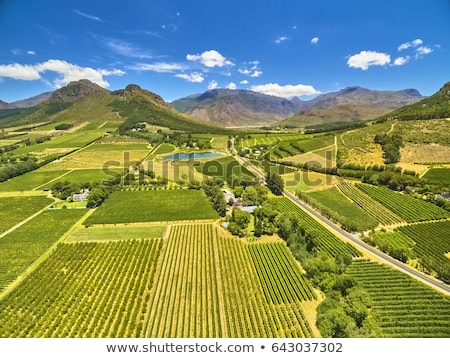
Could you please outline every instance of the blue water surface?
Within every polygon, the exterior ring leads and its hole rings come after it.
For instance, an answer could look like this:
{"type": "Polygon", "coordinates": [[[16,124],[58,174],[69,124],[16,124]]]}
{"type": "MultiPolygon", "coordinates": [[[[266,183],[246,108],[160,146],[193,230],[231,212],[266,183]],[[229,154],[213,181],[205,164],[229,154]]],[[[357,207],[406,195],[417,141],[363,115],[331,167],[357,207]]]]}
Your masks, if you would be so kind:
{"type": "Polygon", "coordinates": [[[222,156],[222,154],[221,153],[213,152],[206,152],[202,153],[177,153],[165,156],[161,159],[166,160],[191,160],[208,158],[222,156]]]}

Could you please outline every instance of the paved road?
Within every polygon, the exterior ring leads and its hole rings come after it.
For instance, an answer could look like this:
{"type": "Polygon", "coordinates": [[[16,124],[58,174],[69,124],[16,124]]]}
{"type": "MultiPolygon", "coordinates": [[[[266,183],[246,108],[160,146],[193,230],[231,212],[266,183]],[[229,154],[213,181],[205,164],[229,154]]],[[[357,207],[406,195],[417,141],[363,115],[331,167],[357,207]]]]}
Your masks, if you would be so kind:
{"type": "MultiPolygon", "coordinates": [[[[350,241],[359,249],[370,253],[391,266],[414,277],[415,278],[425,282],[430,286],[450,296],[450,286],[447,285],[432,278],[427,275],[420,272],[401,262],[365,243],[348,232],[344,230],[308,206],[294,195],[287,191],[283,191],[283,195],[288,198],[317,219],[327,228],[338,232],[350,241]]],[[[260,169],[250,162],[237,154],[236,150],[232,146],[232,154],[242,163],[255,172],[264,181],[265,175],[260,169]]]]}

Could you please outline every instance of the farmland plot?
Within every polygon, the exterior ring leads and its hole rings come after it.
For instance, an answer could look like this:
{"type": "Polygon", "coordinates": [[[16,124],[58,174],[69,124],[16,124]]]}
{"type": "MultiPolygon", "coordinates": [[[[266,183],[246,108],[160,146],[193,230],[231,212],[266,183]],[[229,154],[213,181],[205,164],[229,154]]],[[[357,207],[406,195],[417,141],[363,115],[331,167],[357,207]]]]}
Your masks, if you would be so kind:
{"type": "Polygon", "coordinates": [[[39,210],[52,203],[52,200],[46,197],[32,196],[28,197],[4,197],[0,198],[0,210],[1,214],[0,219],[0,234],[35,213],[39,210]]]}
{"type": "Polygon", "coordinates": [[[96,168],[100,169],[106,166],[115,168],[120,167],[127,167],[135,165],[149,153],[150,149],[147,144],[140,144],[132,143],[128,144],[124,143],[114,143],[110,144],[94,144],[82,150],[67,156],[56,162],[51,163],[42,168],[42,170],[48,170],[77,169],[96,168]]]}
{"type": "Polygon", "coordinates": [[[150,240],[126,240],[113,242],[93,243],[60,244],[52,255],[0,303],[0,337],[140,337],[144,335],[142,328],[147,315],[145,308],[152,283],[157,260],[162,244],[160,239],[150,240]],[[17,320],[19,312],[22,318],[17,320]]]}
{"type": "Polygon", "coordinates": [[[0,290],[2,290],[43,254],[73,225],[86,213],[86,210],[79,209],[73,210],[49,210],[45,211],[17,229],[0,239],[0,290]]]}
{"type": "Polygon", "coordinates": [[[403,194],[396,192],[384,187],[380,187],[364,184],[357,184],[356,186],[362,191],[408,222],[412,222],[432,220],[441,219],[449,217],[450,213],[443,209],[433,204],[413,197],[406,194],[403,194]]]}
{"type": "Polygon", "coordinates": [[[407,338],[405,337],[428,338],[450,337],[450,298],[438,293],[427,286],[402,273],[377,263],[366,261],[355,261],[350,267],[347,273],[358,281],[367,291],[372,298],[373,304],[371,308],[373,316],[381,328],[384,337],[407,338]]]}
{"type": "Polygon", "coordinates": [[[217,214],[214,210],[203,192],[195,190],[153,190],[151,191],[121,191],[113,192],[107,200],[88,219],[86,225],[145,222],[185,220],[214,219],[218,218],[217,214]]]}
{"type": "MultiPolygon", "coordinates": [[[[303,313],[298,296],[277,304],[266,300],[248,248],[248,244],[235,238],[219,236],[216,228],[210,224],[173,226],[161,259],[163,263],[156,272],[154,285],[148,305],[150,312],[146,335],[152,337],[310,337],[312,333],[303,313]]],[[[274,275],[268,283],[267,289],[276,290],[276,279],[274,275]]],[[[304,281],[306,295],[314,296],[309,282],[304,281]]],[[[281,255],[291,255],[287,249],[281,255]]],[[[289,293],[295,290],[291,285],[289,293]]],[[[301,299],[311,299],[306,296],[301,299]]],[[[275,273],[269,272],[269,276],[275,273]]]]}
{"type": "MultiPolygon", "coordinates": [[[[292,294],[299,287],[306,296],[293,297],[276,304],[265,298],[247,243],[232,237],[220,237],[214,224],[193,224],[189,225],[173,225],[168,239],[147,239],[69,243],[59,244],[55,252],[7,296],[0,301],[0,337],[312,337],[312,331],[300,305],[303,300],[309,300],[315,295],[308,281],[304,280],[289,251],[284,245],[260,244],[264,251],[276,250],[277,255],[270,260],[281,260],[297,279],[291,287],[288,279],[282,284],[292,294]]],[[[277,283],[273,277],[267,288],[275,291],[277,283]]]]}

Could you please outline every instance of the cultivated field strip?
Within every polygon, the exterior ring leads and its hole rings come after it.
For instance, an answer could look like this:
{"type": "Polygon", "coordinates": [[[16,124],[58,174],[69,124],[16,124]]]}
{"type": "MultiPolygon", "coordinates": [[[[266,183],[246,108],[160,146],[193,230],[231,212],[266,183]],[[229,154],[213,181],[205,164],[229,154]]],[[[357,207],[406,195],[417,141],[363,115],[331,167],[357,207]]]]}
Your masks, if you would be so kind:
{"type": "Polygon", "coordinates": [[[349,255],[355,257],[361,256],[360,252],[350,244],[342,241],[329,231],[322,226],[319,222],[314,219],[290,200],[287,198],[283,197],[278,199],[280,210],[283,213],[292,213],[301,219],[302,225],[306,232],[312,235],[314,243],[319,251],[323,251],[334,257],[341,255],[349,255]]]}
{"type": "Polygon", "coordinates": [[[352,200],[368,213],[371,216],[377,219],[381,224],[386,225],[391,225],[403,222],[403,219],[399,216],[395,214],[380,203],[372,198],[368,195],[360,190],[354,185],[350,183],[346,182],[343,182],[336,185],[346,196],[352,200]]]}
{"type": "Polygon", "coordinates": [[[162,244],[160,238],[150,240],[129,240],[117,242],[99,243],[60,244],[54,253],[11,293],[0,302],[0,337],[138,337],[142,335],[142,323],[146,318],[147,293],[152,284],[156,261],[162,244]]]}
{"type": "Polygon", "coordinates": [[[257,243],[249,245],[249,250],[257,271],[265,295],[268,302],[276,304],[283,303],[292,303],[307,300],[315,299],[316,296],[309,282],[306,278],[300,271],[299,267],[292,256],[285,253],[287,248],[284,242],[278,242],[270,244],[264,244],[257,243]]]}
{"type": "Polygon", "coordinates": [[[371,197],[376,200],[406,221],[411,222],[434,220],[448,218],[450,214],[449,212],[433,204],[413,197],[409,195],[396,192],[384,187],[373,186],[366,184],[357,184],[358,189],[364,192],[371,197]]]}
{"type": "Polygon", "coordinates": [[[421,259],[422,265],[426,266],[427,269],[436,271],[441,276],[445,275],[447,282],[450,280],[450,259],[445,256],[450,250],[450,241],[449,237],[450,229],[450,221],[442,221],[438,222],[434,222],[409,225],[399,228],[399,231],[411,239],[415,242],[414,251],[421,259]]]}
{"type": "Polygon", "coordinates": [[[163,251],[148,306],[150,312],[145,336],[157,337],[310,337],[312,333],[303,313],[299,300],[286,304],[273,304],[266,301],[247,243],[234,238],[219,236],[216,228],[211,224],[197,224],[193,225],[173,225],[163,251]]]}
{"type": "Polygon", "coordinates": [[[358,281],[367,291],[372,298],[373,304],[371,308],[373,316],[381,328],[384,337],[426,337],[431,338],[450,337],[450,298],[438,293],[406,275],[381,264],[367,261],[354,261],[347,273],[358,281]]]}

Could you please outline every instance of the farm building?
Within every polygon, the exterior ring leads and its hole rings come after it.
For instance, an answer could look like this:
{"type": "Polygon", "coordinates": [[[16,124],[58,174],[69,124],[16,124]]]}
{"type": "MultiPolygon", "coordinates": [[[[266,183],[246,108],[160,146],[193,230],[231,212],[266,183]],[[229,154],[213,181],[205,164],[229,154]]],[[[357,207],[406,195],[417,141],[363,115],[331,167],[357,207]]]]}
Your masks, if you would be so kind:
{"type": "Polygon", "coordinates": [[[250,213],[248,214],[253,214],[255,209],[259,207],[257,206],[245,206],[238,208],[243,211],[250,213]]]}
{"type": "Polygon", "coordinates": [[[74,194],[72,198],[72,201],[82,201],[87,200],[90,192],[89,189],[85,189],[83,192],[83,193],[78,194],[74,194]]]}
{"type": "Polygon", "coordinates": [[[235,195],[230,191],[226,189],[223,189],[222,192],[224,193],[225,201],[229,204],[233,204],[236,200],[235,195]]]}

